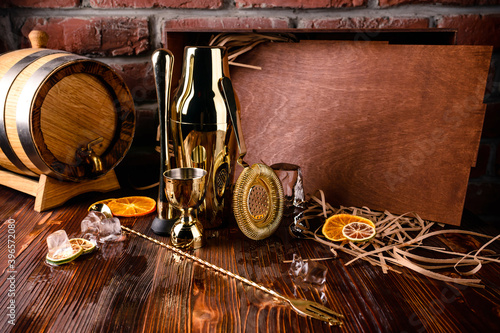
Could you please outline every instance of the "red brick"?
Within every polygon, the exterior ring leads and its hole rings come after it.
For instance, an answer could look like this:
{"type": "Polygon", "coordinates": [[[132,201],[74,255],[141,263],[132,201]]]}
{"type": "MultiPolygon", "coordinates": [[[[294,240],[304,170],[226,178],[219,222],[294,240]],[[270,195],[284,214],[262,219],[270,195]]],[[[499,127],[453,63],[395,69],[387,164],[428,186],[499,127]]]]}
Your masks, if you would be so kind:
{"type": "Polygon", "coordinates": [[[235,3],[238,8],[274,8],[278,7],[287,8],[298,8],[302,9],[323,8],[330,8],[353,7],[358,7],[367,5],[368,0],[300,0],[236,0],[235,3]]]}
{"type": "Polygon", "coordinates": [[[272,18],[240,17],[213,17],[209,18],[206,17],[202,18],[193,18],[169,20],[165,22],[163,31],[164,33],[169,29],[194,29],[198,28],[205,29],[264,29],[279,28],[283,29],[288,28],[289,20],[284,18],[272,18]]]}
{"type": "Polygon", "coordinates": [[[492,45],[500,49],[500,14],[484,15],[477,15],[457,15],[443,16],[437,20],[437,28],[450,28],[457,29],[457,44],[476,45],[492,45]]]}
{"type": "MultiPolygon", "coordinates": [[[[48,48],[65,50],[71,52],[81,54],[112,55],[113,56],[139,54],[148,51],[150,47],[149,38],[148,20],[144,18],[127,18],[123,17],[117,18],[69,18],[56,17],[52,18],[28,18],[21,30],[24,36],[28,36],[29,32],[34,29],[42,30],[48,33],[49,37],[48,48]]],[[[25,37],[22,45],[26,47],[30,45],[25,37]]]]}
{"type": "Polygon", "coordinates": [[[0,6],[4,8],[7,7],[21,7],[42,8],[66,8],[79,7],[81,3],[81,0],[8,0],[4,0],[0,6]]]}
{"type": "Polygon", "coordinates": [[[465,203],[465,208],[469,210],[473,213],[477,215],[498,215],[498,207],[500,207],[500,184],[492,183],[469,183],[466,196],[465,203]]]}
{"type": "Polygon", "coordinates": [[[486,144],[481,144],[478,151],[476,163],[475,167],[471,168],[470,177],[471,178],[478,178],[487,174],[487,170],[489,163],[491,151],[491,149],[490,145],[486,144]]]}
{"type": "Polygon", "coordinates": [[[484,5],[495,5],[500,3],[500,0],[437,0],[439,1],[431,0],[379,0],[379,5],[382,7],[396,6],[400,5],[415,4],[431,4],[454,5],[463,6],[484,5]]]}
{"type": "Polygon", "coordinates": [[[299,21],[298,28],[334,29],[343,28],[351,29],[390,28],[426,28],[429,26],[429,22],[427,18],[398,18],[380,17],[376,18],[358,17],[345,17],[343,18],[331,18],[307,20],[299,21]]]}
{"type": "Polygon", "coordinates": [[[151,8],[155,7],[164,8],[185,8],[208,9],[216,9],[221,8],[223,4],[223,0],[198,0],[194,1],[178,0],[90,0],[90,6],[97,8],[116,8],[120,7],[137,8],[151,8]]]}
{"type": "Polygon", "coordinates": [[[28,18],[21,29],[22,33],[25,38],[22,45],[24,47],[29,46],[26,39],[30,31],[35,29],[44,31],[48,34],[49,38],[47,47],[53,49],[59,49],[77,53],[90,53],[94,52],[100,48],[100,36],[98,30],[94,28],[94,24],[89,19],[65,18],[28,18]]]}
{"type": "Polygon", "coordinates": [[[156,101],[155,85],[152,66],[150,61],[145,62],[141,62],[129,64],[109,64],[123,79],[128,87],[135,102],[138,103],[146,101],[156,101]]]}

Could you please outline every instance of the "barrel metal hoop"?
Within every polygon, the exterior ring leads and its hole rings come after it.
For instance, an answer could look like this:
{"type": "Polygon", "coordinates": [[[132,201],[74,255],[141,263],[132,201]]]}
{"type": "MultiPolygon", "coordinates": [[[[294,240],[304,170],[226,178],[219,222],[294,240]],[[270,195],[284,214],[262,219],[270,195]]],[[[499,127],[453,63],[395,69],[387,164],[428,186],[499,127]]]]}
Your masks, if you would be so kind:
{"type": "Polygon", "coordinates": [[[31,128],[32,108],[37,92],[47,78],[54,72],[60,69],[61,65],[68,65],[79,60],[88,60],[84,57],[75,55],[69,55],[56,58],[48,62],[35,71],[28,80],[20,95],[16,116],[17,130],[21,144],[26,154],[37,168],[45,174],[57,177],[57,173],[50,169],[42,159],[38,152],[38,150],[32,137],[31,128]]]}
{"type": "Polygon", "coordinates": [[[45,49],[33,53],[21,59],[6,72],[0,81],[0,148],[12,164],[21,171],[27,174],[37,176],[24,165],[15,153],[10,145],[6,130],[5,119],[5,115],[7,99],[10,89],[17,78],[24,69],[32,63],[41,58],[56,53],[66,53],[68,52],[57,50],[45,49]]]}

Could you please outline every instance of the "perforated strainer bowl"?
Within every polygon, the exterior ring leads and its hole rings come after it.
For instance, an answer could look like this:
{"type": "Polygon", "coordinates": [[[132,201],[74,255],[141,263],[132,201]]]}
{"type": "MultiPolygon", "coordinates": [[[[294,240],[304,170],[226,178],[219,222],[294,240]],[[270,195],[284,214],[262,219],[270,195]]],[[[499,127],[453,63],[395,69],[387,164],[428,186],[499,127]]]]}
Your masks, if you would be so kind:
{"type": "Polygon", "coordinates": [[[266,238],[273,234],[280,224],[283,214],[283,188],[277,176],[271,168],[263,164],[254,164],[250,167],[245,168],[239,177],[235,185],[233,196],[233,207],[235,218],[240,229],[246,236],[254,240],[258,240],[266,238]]]}

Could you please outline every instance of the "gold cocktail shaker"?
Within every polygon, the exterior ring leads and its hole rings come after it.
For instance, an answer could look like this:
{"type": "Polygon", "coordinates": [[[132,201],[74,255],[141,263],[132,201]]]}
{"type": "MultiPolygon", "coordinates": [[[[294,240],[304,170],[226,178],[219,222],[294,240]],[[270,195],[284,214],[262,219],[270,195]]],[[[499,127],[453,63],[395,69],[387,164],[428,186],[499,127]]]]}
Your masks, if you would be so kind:
{"type": "Polygon", "coordinates": [[[198,217],[204,228],[214,228],[221,225],[225,211],[224,207],[229,208],[231,200],[228,191],[234,179],[234,171],[236,156],[236,143],[233,129],[229,114],[221,88],[221,79],[229,76],[229,67],[225,47],[185,47],[184,52],[184,59],[180,81],[173,98],[168,119],[170,133],[174,149],[175,165],[180,168],[192,167],[205,169],[208,173],[206,196],[204,202],[198,209],[198,217]]]}

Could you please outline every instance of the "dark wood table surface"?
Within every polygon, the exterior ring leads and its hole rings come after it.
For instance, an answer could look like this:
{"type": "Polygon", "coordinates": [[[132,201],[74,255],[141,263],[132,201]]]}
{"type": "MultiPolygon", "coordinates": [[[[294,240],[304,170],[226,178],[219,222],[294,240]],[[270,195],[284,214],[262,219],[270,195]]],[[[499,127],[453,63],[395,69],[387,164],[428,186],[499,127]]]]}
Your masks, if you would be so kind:
{"type": "MultiPolygon", "coordinates": [[[[156,190],[142,191],[123,190],[109,193],[86,193],[70,200],[61,207],[40,214],[33,210],[34,198],[0,185],[0,308],[0,332],[281,332],[500,332],[500,264],[485,264],[475,278],[481,278],[486,288],[466,287],[437,281],[408,270],[400,274],[393,273],[383,274],[381,269],[362,261],[344,267],[350,256],[340,253],[337,259],[324,262],[328,269],[327,280],[323,288],[295,285],[288,274],[289,264],[282,261],[292,259],[294,253],[306,258],[330,256],[328,248],[313,241],[296,239],[289,235],[287,229],[289,221],[284,220],[277,232],[267,240],[255,241],[246,238],[232,221],[220,229],[206,231],[207,245],[192,253],[203,259],[288,296],[318,301],[345,315],[343,328],[334,327],[320,321],[299,316],[287,306],[276,302],[265,293],[205,267],[135,235],[127,234],[124,241],[106,244],[96,253],[59,267],[52,267],[45,262],[47,235],[64,228],[71,237],[79,234],[80,222],[87,214],[87,207],[96,200],[127,195],[146,195],[156,198],[156,190]],[[15,262],[9,262],[8,250],[15,243],[15,262]],[[11,228],[15,231],[14,243],[7,240],[11,228]],[[8,226],[7,218],[15,219],[15,228],[8,226]],[[8,322],[14,317],[15,326],[8,322]]],[[[155,214],[136,218],[121,218],[122,224],[165,242],[169,239],[157,236],[149,229],[155,214]]],[[[493,235],[500,233],[500,228],[477,220],[464,219],[463,228],[493,235]]],[[[471,239],[458,238],[453,241],[461,248],[480,244],[471,239]]],[[[498,252],[498,243],[490,247],[498,252]]]]}

